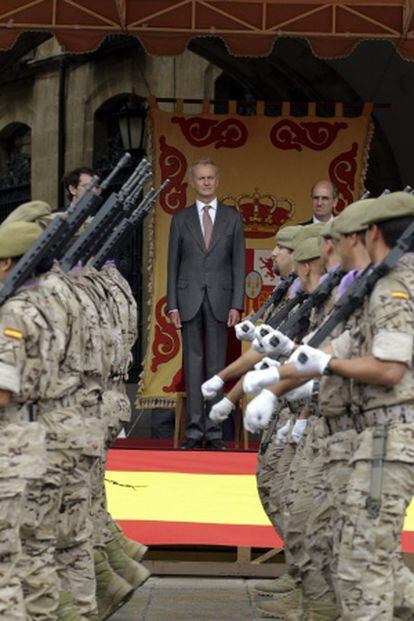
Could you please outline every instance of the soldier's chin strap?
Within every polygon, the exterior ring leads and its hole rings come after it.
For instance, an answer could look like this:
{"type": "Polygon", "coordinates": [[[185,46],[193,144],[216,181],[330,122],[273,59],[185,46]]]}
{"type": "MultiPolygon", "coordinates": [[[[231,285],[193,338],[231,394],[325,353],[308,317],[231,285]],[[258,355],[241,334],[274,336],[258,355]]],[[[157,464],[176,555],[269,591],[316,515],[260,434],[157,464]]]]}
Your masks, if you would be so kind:
{"type": "Polygon", "coordinates": [[[368,514],[372,519],[376,519],[379,516],[381,504],[381,496],[382,486],[383,468],[386,452],[388,429],[386,425],[378,425],[374,427],[372,444],[371,471],[369,495],[366,501],[366,507],[368,514]]]}

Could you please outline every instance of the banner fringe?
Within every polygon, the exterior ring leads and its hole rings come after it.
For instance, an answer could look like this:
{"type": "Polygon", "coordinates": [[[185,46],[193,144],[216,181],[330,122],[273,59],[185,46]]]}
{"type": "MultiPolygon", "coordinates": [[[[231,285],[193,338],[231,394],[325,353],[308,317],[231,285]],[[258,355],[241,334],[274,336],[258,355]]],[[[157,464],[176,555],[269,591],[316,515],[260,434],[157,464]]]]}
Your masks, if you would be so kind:
{"type": "MultiPolygon", "coordinates": [[[[151,312],[153,300],[154,288],[154,272],[155,246],[155,208],[152,208],[147,218],[148,224],[148,236],[149,240],[148,253],[148,271],[149,275],[148,286],[147,304],[148,310],[147,323],[147,342],[146,349],[147,353],[150,346],[149,339],[152,317],[151,312]]],[[[154,136],[154,128],[151,114],[149,114],[146,121],[147,143],[147,149],[148,159],[152,164],[154,177],[155,175],[155,159],[154,136]]],[[[141,400],[140,396],[144,387],[144,369],[143,367],[137,379],[137,391],[135,401],[136,408],[146,409],[152,407],[158,407],[149,405],[147,406],[140,405],[141,400]]]]}
{"type": "Polygon", "coordinates": [[[361,173],[359,183],[359,189],[360,193],[359,196],[362,196],[366,190],[365,183],[367,173],[369,165],[370,152],[371,144],[375,130],[375,125],[373,120],[371,119],[368,126],[367,130],[366,139],[364,147],[361,168],[361,173]]]}

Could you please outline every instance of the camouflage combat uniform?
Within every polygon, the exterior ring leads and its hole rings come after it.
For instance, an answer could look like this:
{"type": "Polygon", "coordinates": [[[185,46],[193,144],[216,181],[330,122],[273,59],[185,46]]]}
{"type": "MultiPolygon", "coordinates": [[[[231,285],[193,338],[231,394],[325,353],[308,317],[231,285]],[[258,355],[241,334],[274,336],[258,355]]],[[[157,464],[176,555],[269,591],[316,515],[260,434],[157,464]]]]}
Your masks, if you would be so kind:
{"type": "Polygon", "coordinates": [[[414,388],[413,365],[414,313],[414,254],[406,254],[389,275],[378,282],[366,306],[363,321],[355,326],[355,332],[351,336],[351,357],[372,355],[381,360],[404,363],[407,367],[402,379],[396,386],[351,383],[351,401],[359,405],[358,424],[362,430],[358,438],[356,450],[351,459],[352,468],[344,501],[340,508],[341,518],[335,528],[341,530],[338,538],[338,592],[343,620],[386,621],[391,620],[393,608],[402,608],[414,616],[414,581],[411,572],[403,565],[400,550],[400,540],[406,510],[414,493],[414,388]],[[380,510],[378,517],[371,517],[365,507],[370,490],[373,431],[377,425],[385,425],[388,431],[383,472],[380,510]]]}
{"type": "MultiPolygon", "coordinates": [[[[281,455],[281,448],[277,446],[276,439],[276,429],[272,437],[269,442],[268,434],[264,432],[261,437],[258,455],[256,474],[257,487],[260,499],[264,510],[270,519],[269,495],[272,479],[277,469],[277,465],[281,455]]],[[[282,300],[276,307],[272,306],[267,310],[263,320],[264,323],[271,321],[274,316],[285,307],[290,300],[290,293],[291,287],[282,300]]],[[[276,428],[285,423],[290,412],[288,408],[284,408],[279,414],[279,420],[276,428]]],[[[282,536],[280,529],[275,526],[279,536],[282,536]]]]}
{"type": "MultiPolygon", "coordinates": [[[[10,404],[0,410],[0,428],[1,432],[0,451],[0,524],[0,617],[6,621],[26,621],[26,609],[23,599],[23,592],[18,572],[18,562],[21,557],[21,543],[20,532],[26,482],[38,479],[46,472],[46,459],[45,434],[39,423],[30,421],[29,408],[15,402],[13,398],[10,404]]],[[[0,389],[10,391],[13,396],[19,393],[21,380],[21,369],[24,364],[24,333],[15,327],[14,320],[0,311],[0,389]]]]}
{"type": "Polygon", "coordinates": [[[77,502],[73,505],[63,501],[66,488],[66,480],[78,461],[81,447],[86,442],[81,412],[76,406],[72,397],[78,383],[77,372],[62,372],[61,364],[64,358],[70,318],[55,297],[36,285],[23,287],[1,307],[2,320],[14,325],[24,336],[10,353],[15,359],[10,358],[9,364],[20,370],[21,386],[15,400],[18,405],[29,407],[46,434],[47,468],[42,478],[28,481],[22,516],[21,534],[23,550],[19,566],[19,574],[22,581],[26,606],[30,616],[43,621],[56,619],[59,598],[60,584],[57,568],[56,549],[58,520],[62,518],[62,512],[69,516],[69,521],[77,520],[77,502]]]}

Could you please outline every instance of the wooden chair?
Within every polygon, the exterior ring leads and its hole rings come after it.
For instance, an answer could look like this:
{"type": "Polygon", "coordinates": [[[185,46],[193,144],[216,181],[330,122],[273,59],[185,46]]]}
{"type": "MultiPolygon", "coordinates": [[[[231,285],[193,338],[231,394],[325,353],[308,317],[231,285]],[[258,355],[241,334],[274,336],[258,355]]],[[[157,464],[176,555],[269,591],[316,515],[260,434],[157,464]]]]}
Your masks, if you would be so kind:
{"type": "MultiPolygon", "coordinates": [[[[178,448],[180,444],[184,439],[186,403],[186,392],[178,392],[176,395],[175,418],[174,427],[174,435],[173,444],[174,448],[178,448]]],[[[249,445],[248,433],[243,426],[243,415],[246,405],[246,399],[244,396],[240,402],[238,407],[235,413],[234,420],[235,433],[234,434],[234,442],[235,448],[239,448],[241,440],[243,442],[243,449],[248,451],[249,445]]]]}

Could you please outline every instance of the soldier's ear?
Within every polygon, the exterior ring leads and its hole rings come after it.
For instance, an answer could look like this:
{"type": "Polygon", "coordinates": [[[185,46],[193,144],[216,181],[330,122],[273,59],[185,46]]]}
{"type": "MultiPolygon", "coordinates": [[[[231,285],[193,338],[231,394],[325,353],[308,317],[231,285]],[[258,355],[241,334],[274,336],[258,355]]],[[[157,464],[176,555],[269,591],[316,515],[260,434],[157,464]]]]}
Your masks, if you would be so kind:
{"type": "Polygon", "coordinates": [[[8,273],[12,268],[14,266],[15,262],[12,258],[3,258],[5,259],[0,259],[0,269],[3,273],[4,274],[8,273]]]}

